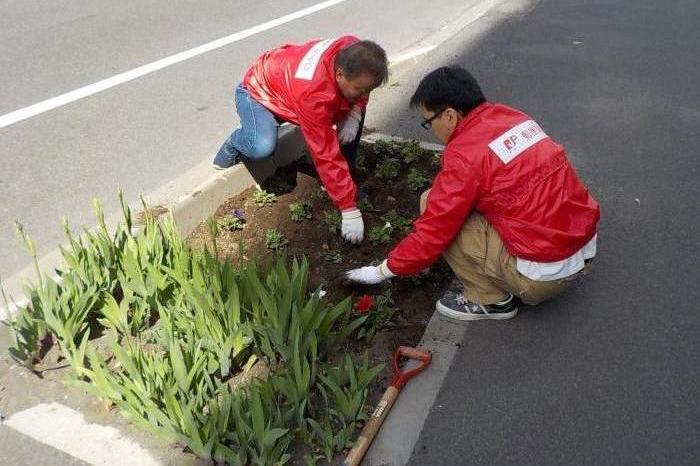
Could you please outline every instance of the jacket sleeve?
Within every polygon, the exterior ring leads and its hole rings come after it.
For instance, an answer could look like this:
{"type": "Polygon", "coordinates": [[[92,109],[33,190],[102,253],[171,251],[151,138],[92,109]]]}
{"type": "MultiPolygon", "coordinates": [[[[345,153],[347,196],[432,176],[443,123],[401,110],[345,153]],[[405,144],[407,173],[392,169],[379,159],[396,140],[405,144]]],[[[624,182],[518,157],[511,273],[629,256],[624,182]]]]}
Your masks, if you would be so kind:
{"type": "Polygon", "coordinates": [[[356,185],[352,178],[349,166],[340,149],[336,132],[332,125],[332,113],[324,108],[322,104],[317,104],[316,108],[299,115],[300,128],[303,135],[320,178],[330,198],[336,207],[340,210],[356,207],[356,185]]]}
{"type": "Polygon", "coordinates": [[[457,156],[446,151],[443,157],[443,167],[436,177],[427,198],[426,210],[413,224],[413,231],[398,244],[388,255],[388,267],[396,275],[412,275],[432,265],[453,240],[466,220],[477,197],[479,186],[478,177],[473,167],[465,163],[457,156]]]}

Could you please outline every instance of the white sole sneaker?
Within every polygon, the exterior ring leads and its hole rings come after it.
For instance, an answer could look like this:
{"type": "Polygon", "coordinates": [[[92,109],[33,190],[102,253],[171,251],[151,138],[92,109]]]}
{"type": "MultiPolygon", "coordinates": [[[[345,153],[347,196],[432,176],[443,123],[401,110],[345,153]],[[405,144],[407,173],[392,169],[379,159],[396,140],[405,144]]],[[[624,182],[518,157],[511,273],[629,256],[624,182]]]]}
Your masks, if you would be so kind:
{"type": "Polygon", "coordinates": [[[517,305],[512,311],[500,313],[475,314],[456,311],[444,305],[438,300],[436,303],[436,311],[441,314],[452,319],[463,321],[486,320],[506,320],[515,317],[518,311],[517,305]]]}

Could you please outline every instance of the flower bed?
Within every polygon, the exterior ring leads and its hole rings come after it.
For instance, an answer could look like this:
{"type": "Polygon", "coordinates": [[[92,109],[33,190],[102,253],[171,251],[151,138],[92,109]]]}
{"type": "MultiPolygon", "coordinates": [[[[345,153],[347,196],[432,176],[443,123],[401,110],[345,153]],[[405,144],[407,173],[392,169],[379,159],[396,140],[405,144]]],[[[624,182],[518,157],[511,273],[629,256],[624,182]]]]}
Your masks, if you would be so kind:
{"type": "MultiPolygon", "coordinates": [[[[99,204],[95,206],[99,228],[80,240],[65,227],[69,247],[63,251],[65,263],[56,282],[44,276],[26,290],[31,302],[10,324],[15,338],[12,357],[39,372],[47,351],[57,353],[72,366],[70,382],[92,392],[135,422],[149,428],[199,456],[233,464],[316,463],[320,458],[331,459],[350,445],[368,410],[365,401],[375,399],[386,383],[387,369],[382,367],[397,344],[416,344],[447,278],[444,267],[414,279],[398,279],[379,289],[352,290],[342,285],[342,271],[383,258],[391,244],[410,228],[409,218],[416,216],[419,190],[437,169],[416,145],[379,144],[361,152],[356,176],[368,196],[362,203],[368,239],[360,248],[345,244],[338,236],[339,218],[315,179],[296,170],[310,171],[302,162],[282,170],[260,191],[249,191],[229,200],[187,239],[183,240],[170,220],[158,222],[145,211],[143,233],[132,236],[132,214],[122,203],[124,220],[114,233],[107,230],[99,204]]],[[[34,253],[31,240],[23,236],[30,252],[34,253]]]]}

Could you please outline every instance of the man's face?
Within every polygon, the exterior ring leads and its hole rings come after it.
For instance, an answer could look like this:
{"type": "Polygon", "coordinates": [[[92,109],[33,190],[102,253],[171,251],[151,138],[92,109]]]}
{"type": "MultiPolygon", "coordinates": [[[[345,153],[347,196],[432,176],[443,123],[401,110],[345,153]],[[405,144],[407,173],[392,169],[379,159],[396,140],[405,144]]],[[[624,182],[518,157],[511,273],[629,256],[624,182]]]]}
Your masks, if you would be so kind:
{"type": "Polygon", "coordinates": [[[372,90],[377,87],[375,77],[367,73],[364,73],[352,78],[348,78],[341,70],[336,70],[336,80],[342,95],[348,102],[353,103],[362,98],[367,99],[372,90]]]}
{"type": "Polygon", "coordinates": [[[427,109],[421,105],[420,109],[424,122],[439,141],[445,144],[453,132],[458,122],[461,115],[454,109],[449,107],[438,111],[432,111],[427,109]]]}

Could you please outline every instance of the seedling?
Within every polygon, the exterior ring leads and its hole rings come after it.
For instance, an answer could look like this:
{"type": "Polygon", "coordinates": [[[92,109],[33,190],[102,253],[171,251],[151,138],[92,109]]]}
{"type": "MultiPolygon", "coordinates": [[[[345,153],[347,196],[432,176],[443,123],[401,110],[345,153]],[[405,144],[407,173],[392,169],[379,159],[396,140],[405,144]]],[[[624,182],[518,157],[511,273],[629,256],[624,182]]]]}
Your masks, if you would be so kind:
{"type": "Polygon", "coordinates": [[[274,193],[270,193],[261,189],[254,192],[254,202],[257,207],[260,208],[271,206],[276,201],[276,197],[274,193]]]}
{"type": "Polygon", "coordinates": [[[322,255],[323,260],[327,262],[336,264],[340,264],[343,262],[343,258],[341,253],[337,251],[338,252],[330,252],[322,255]]]}
{"type": "Polygon", "coordinates": [[[369,199],[369,198],[366,197],[359,200],[357,204],[358,209],[362,211],[363,212],[367,212],[374,211],[376,207],[374,207],[369,199]]]}
{"type": "Polygon", "coordinates": [[[335,210],[331,211],[324,211],[324,221],[328,228],[329,232],[334,233],[339,233],[341,229],[342,220],[339,212],[335,210]]]}
{"type": "Polygon", "coordinates": [[[233,231],[242,230],[246,222],[243,213],[240,209],[235,209],[231,214],[224,217],[219,221],[218,225],[219,227],[228,231],[233,231]]]}
{"type": "Polygon", "coordinates": [[[312,204],[308,201],[293,203],[289,205],[290,213],[291,220],[299,223],[306,219],[312,219],[313,215],[313,211],[312,204]]]}
{"type": "Polygon", "coordinates": [[[424,152],[420,145],[419,141],[414,139],[403,143],[400,152],[402,156],[404,163],[408,165],[416,161],[424,152]]]}
{"type": "Polygon", "coordinates": [[[412,220],[402,215],[396,210],[392,209],[385,214],[381,217],[383,221],[391,225],[392,232],[398,232],[404,234],[408,233],[412,227],[412,220]]]}
{"type": "Polygon", "coordinates": [[[389,157],[384,157],[377,163],[375,171],[375,175],[376,177],[387,181],[395,179],[398,175],[399,167],[399,163],[397,159],[389,157]]]}
{"type": "Polygon", "coordinates": [[[390,242],[393,229],[391,224],[387,221],[384,225],[380,225],[372,227],[369,231],[367,236],[369,241],[374,245],[382,244],[386,244],[390,242]]]}
{"type": "Polygon", "coordinates": [[[425,177],[421,171],[414,167],[415,168],[411,168],[407,176],[407,185],[411,191],[415,192],[427,185],[428,181],[425,177]]]}
{"type": "Polygon", "coordinates": [[[378,158],[382,158],[390,156],[396,152],[396,144],[393,142],[379,140],[374,143],[373,148],[373,152],[378,158]]]}
{"type": "Polygon", "coordinates": [[[266,232],[266,247],[274,251],[280,251],[284,249],[288,243],[288,241],[281,232],[275,229],[268,229],[266,232]]]}

